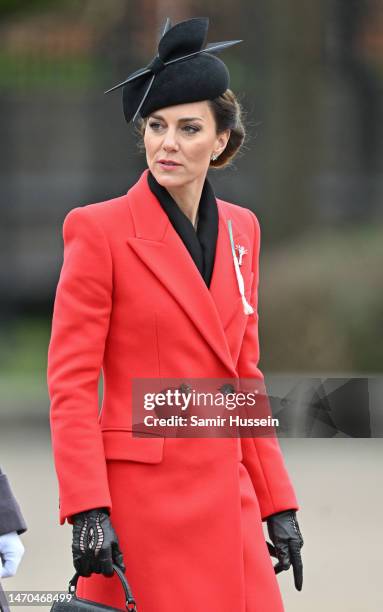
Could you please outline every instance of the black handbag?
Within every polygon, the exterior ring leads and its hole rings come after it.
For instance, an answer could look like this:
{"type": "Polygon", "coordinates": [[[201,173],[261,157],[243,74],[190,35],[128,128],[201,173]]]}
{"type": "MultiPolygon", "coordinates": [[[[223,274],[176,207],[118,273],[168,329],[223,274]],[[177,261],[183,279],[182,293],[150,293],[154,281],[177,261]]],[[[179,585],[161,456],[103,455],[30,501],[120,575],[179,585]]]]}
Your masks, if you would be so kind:
{"type": "MultiPolygon", "coordinates": [[[[77,583],[80,576],[77,572],[70,581],[69,584],[68,593],[71,594],[71,598],[67,601],[59,602],[55,602],[51,608],[51,612],[121,612],[121,610],[116,608],[85,599],[77,597],[76,592],[77,583]]],[[[136,604],[129,584],[124,574],[120,568],[113,563],[113,568],[119,578],[125,593],[126,609],[130,612],[137,612],[136,604]]]]}

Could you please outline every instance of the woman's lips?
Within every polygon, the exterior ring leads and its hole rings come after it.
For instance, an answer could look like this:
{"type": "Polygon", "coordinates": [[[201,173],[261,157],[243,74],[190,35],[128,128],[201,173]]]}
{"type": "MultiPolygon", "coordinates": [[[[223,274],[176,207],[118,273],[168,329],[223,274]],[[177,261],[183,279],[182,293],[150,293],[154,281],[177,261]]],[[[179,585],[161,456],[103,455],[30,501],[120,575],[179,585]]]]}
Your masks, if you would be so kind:
{"type": "Polygon", "coordinates": [[[168,163],[164,163],[160,161],[158,162],[157,162],[161,168],[168,170],[173,170],[180,167],[182,165],[173,163],[174,164],[168,163]]]}

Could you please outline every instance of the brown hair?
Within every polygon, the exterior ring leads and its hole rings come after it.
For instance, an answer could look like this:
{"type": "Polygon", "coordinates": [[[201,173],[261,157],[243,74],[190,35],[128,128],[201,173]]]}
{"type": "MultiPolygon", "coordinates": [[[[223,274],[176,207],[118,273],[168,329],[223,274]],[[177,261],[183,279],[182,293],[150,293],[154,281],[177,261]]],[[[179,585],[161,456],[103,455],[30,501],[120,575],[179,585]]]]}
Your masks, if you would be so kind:
{"type": "MultiPolygon", "coordinates": [[[[226,167],[231,165],[234,158],[240,149],[245,139],[246,135],[243,119],[244,111],[238,99],[231,89],[227,89],[223,94],[212,100],[207,100],[214,117],[216,125],[216,133],[219,134],[227,129],[231,130],[229,139],[225,148],[216,160],[210,160],[210,167],[221,168],[226,167]]],[[[138,146],[141,151],[145,150],[143,139],[146,127],[147,118],[139,118],[137,127],[140,138],[138,146]]]]}

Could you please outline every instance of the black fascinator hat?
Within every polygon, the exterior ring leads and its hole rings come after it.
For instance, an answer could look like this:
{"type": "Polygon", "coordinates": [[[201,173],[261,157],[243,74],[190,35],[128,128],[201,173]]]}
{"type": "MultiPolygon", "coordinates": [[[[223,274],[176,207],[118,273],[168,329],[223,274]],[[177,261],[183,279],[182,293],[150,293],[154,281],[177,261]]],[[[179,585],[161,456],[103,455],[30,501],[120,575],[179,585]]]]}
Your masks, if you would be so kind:
{"type": "Polygon", "coordinates": [[[128,123],[139,115],[145,117],[158,109],[173,105],[216,98],[229,87],[229,72],[223,61],[212,55],[243,40],[235,40],[211,43],[205,47],[209,22],[208,18],[201,17],[182,21],[172,27],[168,17],[158,45],[158,53],[147,66],[134,72],[124,81],[104,93],[108,93],[119,88],[123,87],[123,107],[125,118],[128,123]]]}

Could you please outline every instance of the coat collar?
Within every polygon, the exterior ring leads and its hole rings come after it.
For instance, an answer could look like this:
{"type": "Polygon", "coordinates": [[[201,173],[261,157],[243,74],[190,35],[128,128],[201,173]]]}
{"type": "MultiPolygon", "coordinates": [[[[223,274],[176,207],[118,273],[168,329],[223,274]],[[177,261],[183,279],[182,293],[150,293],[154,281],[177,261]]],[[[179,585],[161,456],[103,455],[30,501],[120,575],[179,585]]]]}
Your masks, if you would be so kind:
{"type": "MultiPolygon", "coordinates": [[[[239,296],[232,256],[227,221],[230,217],[224,202],[217,198],[218,214],[218,233],[215,262],[209,290],[181,239],[173,227],[155,195],[151,191],[147,182],[147,168],[128,192],[128,200],[136,235],[127,237],[127,242],[146,265],[172,294],[233,377],[237,376],[226,334],[225,329],[239,306],[239,296]]],[[[234,241],[243,233],[237,225],[236,220],[232,218],[234,241]]]]}

